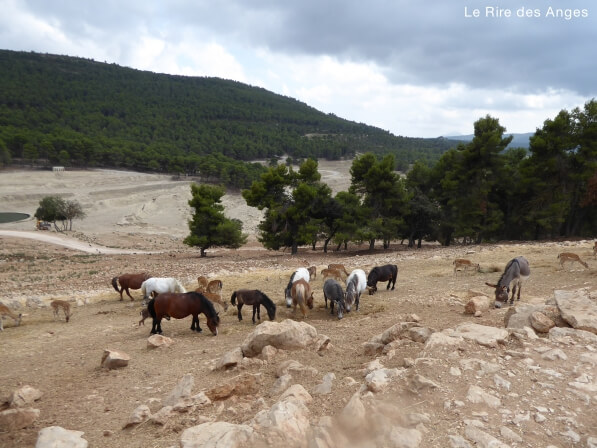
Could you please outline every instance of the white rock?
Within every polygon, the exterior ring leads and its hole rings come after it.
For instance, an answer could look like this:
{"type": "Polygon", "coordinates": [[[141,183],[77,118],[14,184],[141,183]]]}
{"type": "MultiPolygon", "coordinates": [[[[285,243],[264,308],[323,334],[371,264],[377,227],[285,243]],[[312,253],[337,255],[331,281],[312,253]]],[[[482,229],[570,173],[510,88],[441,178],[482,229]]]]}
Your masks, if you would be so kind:
{"type": "Polygon", "coordinates": [[[252,446],[252,441],[254,433],[253,428],[247,425],[240,425],[223,422],[208,422],[187,429],[181,434],[180,444],[181,448],[244,448],[248,446],[252,446]]]}
{"type": "Polygon", "coordinates": [[[45,427],[39,432],[35,447],[36,448],[87,448],[88,442],[82,437],[85,432],[68,430],[58,426],[45,427]]]}

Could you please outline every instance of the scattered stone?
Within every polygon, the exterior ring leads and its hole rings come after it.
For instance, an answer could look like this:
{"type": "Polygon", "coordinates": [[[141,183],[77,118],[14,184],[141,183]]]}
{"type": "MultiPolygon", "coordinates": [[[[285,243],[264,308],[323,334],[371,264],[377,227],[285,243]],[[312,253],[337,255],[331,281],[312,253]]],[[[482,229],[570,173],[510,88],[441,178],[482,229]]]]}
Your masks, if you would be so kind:
{"type": "Polygon", "coordinates": [[[539,333],[548,333],[550,329],[556,325],[554,321],[541,312],[537,311],[531,313],[529,317],[529,321],[533,329],[539,333]]]}
{"type": "Polygon", "coordinates": [[[383,368],[374,371],[368,374],[365,379],[365,384],[368,390],[375,392],[379,392],[386,388],[389,384],[391,380],[395,377],[399,376],[404,370],[400,370],[396,368],[390,369],[383,368]]]}
{"type": "Polygon", "coordinates": [[[55,448],[59,447],[78,448],[87,448],[88,442],[82,438],[84,432],[80,431],[67,430],[58,426],[53,426],[47,427],[39,431],[38,438],[36,442],[35,448],[55,448]]]}
{"type": "Polygon", "coordinates": [[[12,393],[9,399],[9,406],[13,408],[20,407],[27,407],[31,405],[42,397],[42,392],[28,385],[24,385],[12,393]]]}
{"type": "Polygon", "coordinates": [[[261,323],[252,333],[248,335],[241,347],[244,356],[249,357],[253,357],[259,355],[265,346],[270,345],[278,349],[289,350],[294,350],[305,349],[312,346],[318,339],[317,330],[312,326],[304,322],[297,322],[291,319],[287,319],[279,323],[268,321],[261,323]]]}
{"type": "Polygon", "coordinates": [[[174,343],[173,339],[158,334],[154,334],[147,339],[147,347],[150,348],[160,348],[164,347],[164,348],[168,347],[174,343]]]}
{"type": "Polygon", "coordinates": [[[240,425],[223,422],[211,422],[202,424],[187,429],[181,434],[180,444],[181,448],[218,448],[222,447],[229,448],[244,448],[252,445],[251,441],[253,437],[254,432],[253,428],[247,425],[240,425]]]}
{"type": "Polygon", "coordinates": [[[191,396],[193,385],[194,387],[194,378],[192,374],[188,373],[184,375],[184,376],[170,393],[163,401],[163,406],[173,406],[183,399],[191,396]]]}
{"type": "Polygon", "coordinates": [[[478,312],[483,312],[489,310],[490,306],[493,301],[488,297],[484,295],[479,295],[481,296],[476,296],[471,298],[466,304],[464,310],[465,314],[471,314],[475,315],[478,312]]]}
{"type": "Polygon", "coordinates": [[[130,360],[130,356],[123,352],[113,350],[105,349],[102,357],[101,364],[102,367],[110,370],[113,369],[125,367],[127,366],[130,360]]]}
{"type": "Polygon", "coordinates": [[[327,373],[323,378],[322,382],[314,388],[313,393],[319,395],[326,395],[331,393],[333,380],[337,378],[334,373],[327,373]]]}
{"type": "Polygon", "coordinates": [[[133,412],[126,423],[123,428],[128,428],[144,422],[151,416],[150,408],[146,405],[139,405],[133,412]]]}
{"type": "MultiPolygon", "coordinates": [[[[244,356],[242,351],[239,346],[223,355],[217,363],[216,362],[215,370],[223,370],[230,369],[235,367],[242,362],[244,356]]],[[[269,347],[272,346],[264,347],[264,350],[269,347]]]]}
{"type": "Polygon", "coordinates": [[[474,426],[467,426],[465,429],[465,436],[469,439],[476,443],[477,446],[484,448],[510,448],[510,447],[489,434],[474,426]]]}
{"type": "Polygon", "coordinates": [[[500,433],[503,438],[508,441],[513,442],[519,443],[523,442],[523,438],[518,434],[508,427],[503,426],[501,427],[500,428],[500,433]]]}
{"type": "Polygon", "coordinates": [[[153,423],[160,426],[164,426],[167,422],[169,418],[173,415],[173,406],[164,406],[157,412],[153,414],[148,419],[153,423]]]}
{"type": "Polygon", "coordinates": [[[472,340],[483,346],[492,347],[497,347],[499,343],[504,344],[509,336],[508,330],[492,327],[471,323],[465,323],[458,326],[454,330],[454,336],[472,340]]]}
{"type": "Polygon", "coordinates": [[[467,400],[473,403],[484,403],[493,408],[501,407],[501,400],[497,397],[487,392],[480,387],[475,385],[471,385],[467,393],[467,400]]]}

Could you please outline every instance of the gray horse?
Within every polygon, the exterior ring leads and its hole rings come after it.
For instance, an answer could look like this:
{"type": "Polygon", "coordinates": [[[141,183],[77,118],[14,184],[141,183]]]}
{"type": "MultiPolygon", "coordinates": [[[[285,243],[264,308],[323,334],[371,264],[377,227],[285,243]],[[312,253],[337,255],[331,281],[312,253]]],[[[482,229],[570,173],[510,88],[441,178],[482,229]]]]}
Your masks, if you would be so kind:
{"type": "Polygon", "coordinates": [[[488,283],[485,284],[496,289],[495,290],[495,300],[494,304],[496,308],[501,308],[503,304],[508,304],[508,294],[510,290],[510,284],[513,283],[512,294],[510,301],[510,305],[513,305],[515,295],[518,287],[517,300],[520,300],[520,296],[522,284],[530,275],[530,269],[528,261],[524,256],[518,256],[508,262],[502,275],[498,281],[497,285],[488,283]]]}

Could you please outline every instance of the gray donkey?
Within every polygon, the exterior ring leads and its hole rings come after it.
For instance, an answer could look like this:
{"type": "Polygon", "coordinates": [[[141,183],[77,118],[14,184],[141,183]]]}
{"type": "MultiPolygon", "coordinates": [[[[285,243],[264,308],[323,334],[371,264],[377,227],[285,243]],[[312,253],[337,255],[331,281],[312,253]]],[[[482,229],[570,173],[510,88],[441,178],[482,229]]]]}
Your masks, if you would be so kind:
{"type": "Polygon", "coordinates": [[[523,282],[530,276],[530,269],[528,261],[524,256],[518,256],[508,262],[502,275],[498,281],[497,285],[488,283],[486,281],[486,285],[495,288],[495,301],[494,303],[496,308],[501,308],[502,304],[508,304],[508,294],[510,290],[510,285],[513,281],[512,295],[510,301],[510,305],[513,305],[515,295],[518,287],[517,300],[520,300],[521,287],[523,282]]]}

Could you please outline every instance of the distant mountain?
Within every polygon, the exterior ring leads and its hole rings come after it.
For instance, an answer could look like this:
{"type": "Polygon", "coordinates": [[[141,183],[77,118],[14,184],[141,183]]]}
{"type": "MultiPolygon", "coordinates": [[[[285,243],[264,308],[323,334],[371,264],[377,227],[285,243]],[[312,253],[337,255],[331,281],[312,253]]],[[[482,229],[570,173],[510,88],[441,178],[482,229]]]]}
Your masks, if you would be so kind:
{"type": "MultiPolygon", "coordinates": [[[[455,143],[443,138],[423,138],[396,136],[385,130],[326,114],[297,100],[238,82],[218,78],[177,76],[137,70],[87,59],[56,55],[0,50],[0,148],[4,144],[14,159],[44,159],[57,164],[60,153],[72,166],[110,166],[166,172],[194,172],[199,159],[208,156],[239,161],[265,160],[289,156],[295,159],[310,157],[333,159],[352,157],[357,153],[373,152],[379,155],[394,154],[399,169],[404,169],[418,159],[436,160],[455,143]]],[[[236,177],[227,170],[225,176],[236,177]]],[[[210,166],[200,168],[203,173],[210,166]]]]}
{"type": "MultiPolygon", "coordinates": [[[[514,148],[519,147],[527,149],[529,148],[529,141],[530,137],[534,135],[534,133],[506,133],[505,136],[513,135],[512,141],[507,148],[514,148]]],[[[459,140],[469,142],[473,139],[474,135],[470,133],[469,135],[447,136],[444,138],[451,140],[459,140]]]]}

